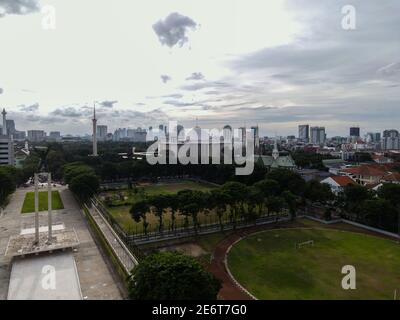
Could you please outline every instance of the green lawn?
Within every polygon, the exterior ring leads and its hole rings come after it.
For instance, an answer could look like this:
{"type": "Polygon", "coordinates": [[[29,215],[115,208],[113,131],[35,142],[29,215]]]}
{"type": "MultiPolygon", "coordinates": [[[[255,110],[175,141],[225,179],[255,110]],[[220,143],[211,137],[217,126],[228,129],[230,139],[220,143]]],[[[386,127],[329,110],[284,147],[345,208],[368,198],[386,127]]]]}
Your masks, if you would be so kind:
{"type": "Polygon", "coordinates": [[[295,230],[279,230],[267,231],[253,235],[235,244],[229,253],[228,258],[229,267],[234,277],[248,290],[259,299],[393,299],[395,289],[400,293],[400,244],[377,237],[343,231],[315,229],[297,229],[295,230]],[[344,265],[353,265],[356,270],[356,290],[344,290],[341,286],[342,277],[346,276],[340,272],[344,265]],[[314,246],[304,247],[300,249],[295,249],[295,243],[314,239],[314,246]]]}
{"type": "MultiPolygon", "coordinates": [[[[137,187],[136,193],[132,190],[124,190],[103,192],[100,197],[112,197],[112,205],[107,205],[106,201],[103,202],[112,215],[123,228],[127,232],[141,233],[143,229],[143,225],[142,222],[135,222],[130,215],[129,211],[133,203],[143,198],[144,193],[146,196],[162,194],[174,194],[181,190],[187,189],[205,191],[213,189],[214,185],[199,182],[189,181],[182,181],[182,182],[150,184],[137,187]]],[[[148,231],[152,231],[157,230],[159,221],[157,217],[149,213],[147,216],[147,221],[149,224],[148,231]]],[[[198,217],[200,223],[209,223],[215,220],[215,217],[211,217],[210,215],[200,214],[198,217]]],[[[171,221],[171,213],[165,213],[163,218],[164,222],[164,228],[167,229],[171,221]]],[[[180,215],[176,215],[176,222],[179,226],[183,223],[184,217],[180,215]]]]}
{"type": "MultiPolygon", "coordinates": [[[[35,211],[34,202],[34,192],[27,192],[25,196],[24,202],[22,208],[21,213],[28,213],[33,212],[35,211]]],[[[58,191],[52,191],[52,209],[55,210],[64,209],[64,208],[60,195],[58,191]]],[[[39,211],[44,211],[48,210],[48,192],[46,191],[40,191],[39,194],[39,211]]]]}

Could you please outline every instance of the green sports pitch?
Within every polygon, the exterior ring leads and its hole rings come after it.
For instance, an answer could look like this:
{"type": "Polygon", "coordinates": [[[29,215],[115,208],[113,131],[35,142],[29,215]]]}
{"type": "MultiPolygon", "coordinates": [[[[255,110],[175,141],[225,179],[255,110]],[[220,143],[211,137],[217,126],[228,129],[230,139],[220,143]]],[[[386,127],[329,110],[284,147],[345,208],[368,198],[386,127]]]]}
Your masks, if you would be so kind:
{"type": "Polygon", "coordinates": [[[396,289],[399,298],[400,288],[400,244],[393,241],[369,235],[329,229],[286,229],[266,231],[254,234],[234,244],[228,254],[228,266],[235,279],[252,294],[259,299],[394,299],[396,289]],[[356,289],[350,289],[346,290],[342,288],[342,279],[347,275],[342,273],[342,268],[347,265],[354,266],[356,271],[355,279],[356,289]],[[310,241],[314,242],[299,247],[298,244],[310,241]]]}
{"type": "MultiPolygon", "coordinates": [[[[25,196],[24,202],[21,211],[21,213],[30,213],[35,211],[34,202],[34,192],[27,192],[25,196]]],[[[55,210],[64,209],[63,203],[61,199],[60,195],[58,191],[52,191],[52,209],[55,210]]],[[[46,191],[40,191],[39,194],[39,211],[44,211],[48,210],[48,192],[46,191]]]]}

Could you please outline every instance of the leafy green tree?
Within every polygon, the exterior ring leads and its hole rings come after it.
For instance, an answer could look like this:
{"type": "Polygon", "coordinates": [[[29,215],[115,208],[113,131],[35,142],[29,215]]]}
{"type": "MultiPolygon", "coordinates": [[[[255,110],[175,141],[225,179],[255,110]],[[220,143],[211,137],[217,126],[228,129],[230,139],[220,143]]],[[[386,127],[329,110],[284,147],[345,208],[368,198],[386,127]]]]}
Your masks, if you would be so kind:
{"type": "Polygon", "coordinates": [[[280,191],[280,187],[279,183],[275,180],[269,179],[264,179],[254,184],[254,187],[258,188],[263,194],[264,197],[272,196],[276,196],[279,195],[280,191]]]}
{"type": "Polygon", "coordinates": [[[247,188],[244,184],[237,182],[227,182],[220,188],[229,195],[230,214],[231,220],[233,224],[233,228],[235,231],[238,216],[243,215],[244,209],[244,203],[246,195],[247,188]]]}
{"type": "Polygon", "coordinates": [[[119,174],[119,170],[118,172],[119,167],[115,164],[111,162],[104,162],[101,169],[101,176],[103,180],[109,180],[107,181],[113,180],[117,178],[119,174]]]}
{"type": "Polygon", "coordinates": [[[168,208],[168,198],[167,198],[163,195],[153,195],[155,196],[151,196],[148,198],[148,202],[154,215],[159,219],[159,232],[162,232],[164,226],[163,222],[164,210],[168,208]]]}
{"type": "Polygon", "coordinates": [[[400,205],[400,184],[396,184],[388,183],[387,184],[383,184],[378,190],[378,196],[383,199],[390,201],[394,206],[399,207],[400,205]]]}
{"type": "Polygon", "coordinates": [[[147,200],[141,200],[134,203],[131,208],[130,211],[132,218],[137,222],[141,221],[142,219],[144,235],[147,235],[147,231],[149,223],[147,221],[147,213],[149,212],[150,208],[147,200]]]}
{"type": "Polygon", "coordinates": [[[165,208],[169,208],[170,209],[171,219],[171,224],[170,226],[171,230],[175,230],[176,226],[176,214],[178,210],[179,207],[178,202],[178,198],[176,194],[166,194],[165,196],[164,194],[165,202],[165,208]]]}
{"type": "Polygon", "coordinates": [[[288,207],[291,219],[293,221],[296,216],[296,212],[298,207],[299,199],[298,197],[289,191],[284,191],[281,196],[285,201],[288,207]]]}
{"type": "Polygon", "coordinates": [[[315,180],[311,180],[306,183],[304,195],[305,197],[306,198],[312,201],[317,202],[326,203],[326,202],[334,199],[334,195],[331,190],[330,186],[328,184],[320,183],[319,181],[315,180]]]}
{"type": "Polygon", "coordinates": [[[397,231],[400,236],[400,185],[396,184],[388,183],[389,184],[384,184],[379,188],[378,192],[378,196],[382,199],[384,199],[390,202],[392,206],[396,209],[397,217],[397,231]]]}
{"type": "Polygon", "coordinates": [[[343,188],[343,191],[345,199],[348,203],[359,203],[365,200],[367,200],[372,199],[372,195],[370,191],[365,187],[360,185],[354,184],[349,184],[343,188]]]}
{"type": "Polygon", "coordinates": [[[251,187],[247,187],[247,193],[246,197],[247,207],[247,216],[248,220],[253,221],[257,220],[257,216],[256,207],[258,206],[259,210],[264,202],[264,196],[262,191],[258,188],[254,186],[249,186],[251,187]]]}
{"type": "Polygon", "coordinates": [[[82,173],[72,178],[72,179],[69,185],[70,190],[82,201],[85,202],[87,201],[97,193],[100,187],[100,183],[98,177],[92,173],[82,173]]]}
{"type": "Polygon", "coordinates": [[[14,178],[13,173],[14,169],[9,166],[0,166],[0,207],[5,205],[9,195],[14,192],[16,188],[16,184],[15,177],[14,178]]]}
{"type": "Polygon", "coordinates": [[[280,196],[271,196],[266,199],[266,204],[268,208],[268,214],[271,212],[276,214],[277,216],[285,207],[286,203],[284,198],[280,196]]]}
{"type": "Polygon", "coordinates": [[[205,204],[206,197],[204,193],[200,191],[197,190],[193,190],[192,195],[192,202],[189,206],[188,210],[190,211],[193,222],[195,233],[197,236],[198,228],[200,225],[198,218],[198,216],[200,212],[206,209],[206,202],[205,204]]]}
{"type": "Polygon", "coordinates": [[[343,188],[343,190],[339,196],[339,202],[342,207],[346,210],[351,213],[356,213],[356,219],[359,219],[361,211],[359,207],[364,201],[373,199],[373,195],[366,187],[359,185],[353,184],[349,184],[343,188]]]}
{"type": "Polygon", "coordinates": [[[191,205],[192,205],[193,197],[193,191],[188,189],[184,189],[186,190],[182,190],[177,193],[178,207],[179,212],[184,216],[185,229],[189,226],[189,218],[193,209],[191,205]]]}
{"type": "Polygon", "coordinates": [[[305,187],[305,182],[303,178],[297,173],[293,171],[285,169],[274,169],[269,172],[265,178],[277,181],[280,187],[280,192],[287,190],[291,191],[294,194],[298,195],[302,195],[305,187]]]}
{"type": "Polygon", "coordinates": [[[362,219],[366,223],[373,226],[391,231],[395,231],[396,227],[396,223],[397,216],[396,211],[393,205],[388,200],[377,198],[365,200],[357,206],[356,210],[358,211],[358,217],[362,219]]]}
{"type": "Polygon", "coordinates": [[[63,166],[64,166],[66,162],[62,151],[55,149],[51,149],[47,155],[47,160],[48,168],[52,175],[52,179],[55,180],[61,180],[63,177],[63,166]]]}
{"type": "Polygon", "coordinates": [[[80,162],[75,162],[73,163],[69,163],[64,166],[64,179],[67,184],[70,184],[71,180],[75,177],[81,174],[88,174],[95,175],[95,172],[92,167],[89,166],[80,162]]]}
{"type": "Polygon", "coordinates": [[[129,295],[132,299],[143,300],[215,300],[221,287],[220,281],[216,279],[214,275],[205,270],[194,258],[175,252],[160,252],[148,256],[141,260],[140,264],[132,270],[132,274],[129,279],[129,295]]]}
{"type": "Polygon", "coordinates": [[[209,200],[208,202],[211,208],[214,208],[216,215],[217,215],[220,226],[220,230],[223,231],[223,216],[224,214],[227,210],[227,204],[231,202],[230,195],[225,191],[220,188],[215,188],[217,189],[212,189],[210,192],[209,200]]]}

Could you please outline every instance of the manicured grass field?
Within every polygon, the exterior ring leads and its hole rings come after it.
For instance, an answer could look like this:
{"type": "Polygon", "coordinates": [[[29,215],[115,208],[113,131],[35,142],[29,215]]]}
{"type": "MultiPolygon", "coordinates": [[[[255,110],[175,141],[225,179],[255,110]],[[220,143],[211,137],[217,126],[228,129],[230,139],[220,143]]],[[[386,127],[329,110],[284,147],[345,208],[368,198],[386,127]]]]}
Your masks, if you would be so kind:
{"type": "MultiPolygon", "coordinates": [[[[135,222],[130,215],[129,211],[133,203],[143,198],[144,193],[146,196],[162,194],[174,194],[181,190],[187,189],[203,191],[207,191],[213,189],[214,185],[204,183],[185,180],[181,182],[151,184],[139,186],[136,193],[132,190],[108,191],[101,194],[101,196],[106,196],[120,195],[124,197],[124,199],[112,200],[112,206],[108,206],[104,203],[109,211],[125,231],[138,233],[142,232],[143,228],[142,222],[135,222]]],[[[157,230],[158,226],[158,218],[150,213],[147,216],[147,222],[149,223],[148,232],[157,230]]],[[[163,218],[164,222],[164,228],[167,229],[171,221],[171,213],[165,213],[163,218]]],[[[201,214],[197,217],[201,223],[207,223],[212,217],[201,214]]],[[[177,225],[183,224],[184,217],[176,214],[176,221],[177,225]]]]}
{"type": "MultiPolygon", "coordinates": [[[[34,200],[34,192],[27,192],[25,196],[24,202],[22,208],[21,213],[28,213],[33,212],[35,211],[34,200]]],[[[64,207],[60,195],[58,191],[52,191],[52,209],[55,210],[63,209],[64,207]]],[[[39,194],[39,211],[44,211],[48,210],[48,192],[46,191],[40,191],[39,194]]]]}
{"type": "Polygon", "coordinates": [[[320,229],[296,229],[292,230],[277,230],[267,231],[250,236],[240,241],[233,246],[228,255],[228,264],[232,274],[247,290],[260,299],[393,299],[395,288],[400,293],[400,244],[386,239],[343,231],[320,229]],[[356,290],[346,290],[342,289],[341,283],[344,276],[341,272],[344,265],[353,265],[356,270],[356,290]],[[295,249],[295,243],[303,242],[314,239],[314,245],[295,249]]]}

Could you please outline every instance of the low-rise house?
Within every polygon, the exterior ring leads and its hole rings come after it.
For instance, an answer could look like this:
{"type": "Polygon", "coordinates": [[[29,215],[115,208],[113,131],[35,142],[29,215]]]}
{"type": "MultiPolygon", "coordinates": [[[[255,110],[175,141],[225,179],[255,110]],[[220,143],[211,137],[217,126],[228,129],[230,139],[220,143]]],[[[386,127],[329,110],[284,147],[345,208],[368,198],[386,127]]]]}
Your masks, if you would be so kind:
{"type": "Polygon", "coordinates": [[[362,165],[357,167],[347,168],[340,171],[341,175],[347,176],[351,178],[356,182],[361,185],[366,185],[379,183],[383,177],[387,172],[382,168],[378,168],[371,165],[362,165]]]}
{"type": "Polygon", "coordinates": [[[349,177],[359,184],[365,186],[377,185],[381,183],[400,183],[400,174],[393,169],[399,164],[391,163],[387,164],[372,164],[356,166],[356,167],[347,168],[340,170],[340,175],[347,176],[349,177]]]}
{"type": "Polygon", "coordinates": [[[333,177],[329,177],[321,181],[321,183],[324,183],[329,185],[333,193],[337,194],[341,191],[342,191],[344,187],[350,184],[356,184],[356,182],[348,176],[331,176],[333,177]]]}
{"type": "Polygon", "coordinates": [[[373,161],[379,164],[386,164],[395,162],[393,160],[393,159],[383,156],[385,155],[378,154],[374,154],[376,155],[372,155],[372,157],[373,161]]]}

